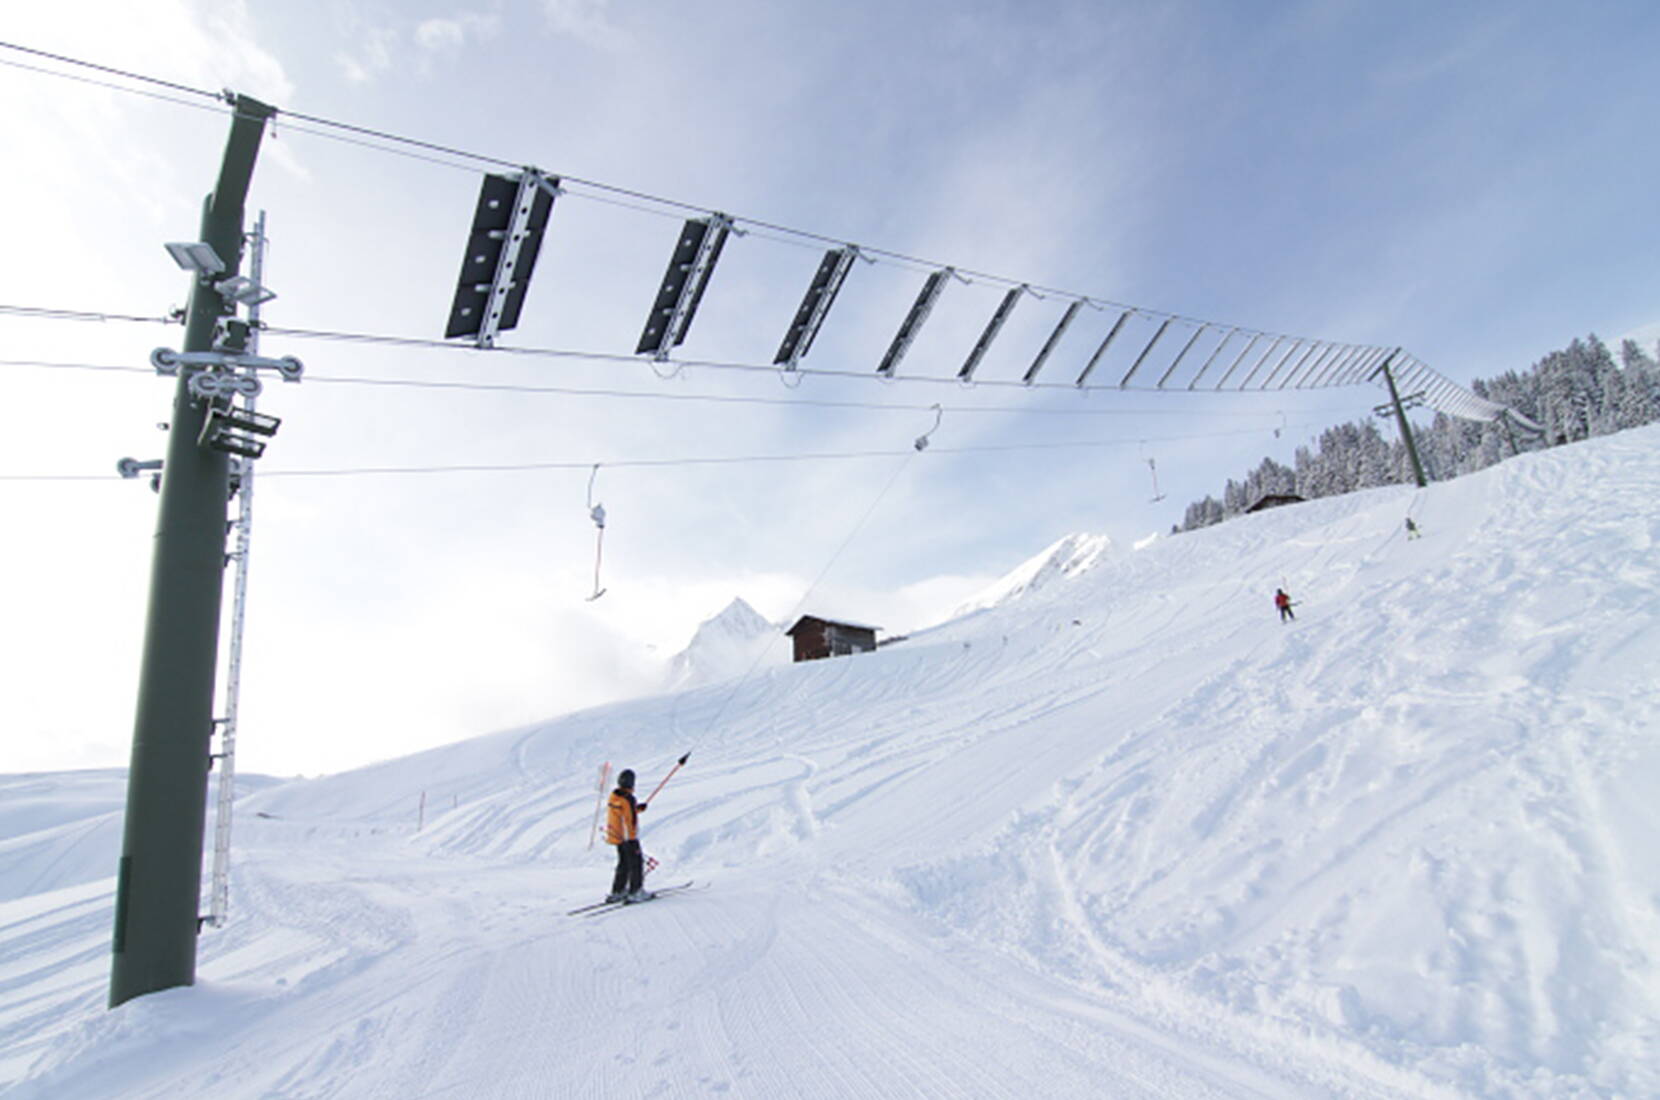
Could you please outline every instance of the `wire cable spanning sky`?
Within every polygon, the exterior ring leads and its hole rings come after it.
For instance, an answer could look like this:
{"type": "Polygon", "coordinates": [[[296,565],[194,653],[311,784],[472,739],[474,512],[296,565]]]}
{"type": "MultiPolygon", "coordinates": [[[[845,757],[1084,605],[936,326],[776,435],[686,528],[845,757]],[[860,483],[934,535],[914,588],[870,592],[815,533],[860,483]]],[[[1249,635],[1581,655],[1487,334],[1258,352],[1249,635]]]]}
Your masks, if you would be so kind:
{"type": "MultiPolygon", "coordinates": [[[[110,71],[2,50],[4,181],[0,340],[5,361],[140,368],[0,370],[0,494],[12,526],[0,562],[12,592],[1,659],[19,687],[0,694],[1,770],[125,763],[155,507],[145,482],[115,477],[116,459],[158,457],[172,389],[146,366],[189,286],[160,246],[194,238],[230,123],[220,87],[284,107],[262,146],[248,209],[269,216],[264,354],[303,357],[306,381],[267,387],[259,406],[282,419],[260,471],[570,466],[420,477],[273,477],[262,483],[253,542],[239,752],[245,771],[322,772],[658,688],[662,662],[736,595],[774,619],[796,607],[908,631],[933,621],[1068,532],[1108,533],[1124,552],[1269,455],[1285,463],[1324,426],[1366,415],[1376,389],[1296,390],[1318,356],[1278,347],[1250,383],[1289,389],[1216,394],[1181,383],[1226,327],[1210,330],[1161,393],[1153,359],[1116,389],[1168,313],[1136,313],[1088,388],[1072,383],[1128,302],[1163,303],[1182,312],[1156,353],[1175,356],[1200,318],[1241,318],[1262,333],[1325,333],[1364,347],[1402,347],[1458,386],[1528,364],[1585,332],[1653,339],[1656,306],[1649,127],[1653,42],[1660,16],[1647,5],[1474,4],[1421,12],[1309,2],[1248,11],[1189,1],[1155,5],[736,2],[620,5],[604,0],[511,0],[449,9],[230,0],[68,0],[9,13],[6,41],[110,71]],[[555,208],[511,355],[438,348],[482,171],[520,162],[578,169],[555,208]],[[1036,387],[1017,384],[1069,301],[1025,295],[965,388],[954,377],[1012,281],[979,274],[945,292],[892,382],[870,379],[934,255],[963,272],[1020,272],[1033,287],[1094,287],[1036,387]],[[729,211],[751,232],[722,255],[685,346],[661,371],[629,355],[682,219],[729,211]],[[828,243],[873,241],[788,390],[766,363],[828,243]],[[593,603],[587,461],[640,462],[602,469],[607,595],[593,603]],[[930,448],[876,496],[902,454],[933,425],[930,448]],[[673,464],[676,459],[759,456],[790,461],[673,464]],[[15,479],[33,474],[108,479],[72,484],[15,479]],[[510,151],[493,167],[465,150],[510,151]],[[1100,435],[1117,446],[1051,446],[1100,435]]],[[[1247,378],[1269,335],[1228,383],[1247,378]]]]}
{"type": "MultiPolygon", "coordinates": [[[[1183,322],[1193,329],[1173,361],[1168,359],[1156,385],[1135,387],[1141,390],[1160,390],[1210,329],[1220,332],[1194,359],[1204,365],[1187,383],[1194,389],[1218,358],[1233,364],[1209,387],[1221,391],[1265,336],[1271,340],[1235,387],[1244,390],[1285,343],[1285,351],[1258,387],[1266,391],[1285,365],[1302,353],[1278,387],[1284,390],[1295,377],[1299,388],[1358,384],[1371,378],[1387,359],[1394,359],[1397,374],[1406,373],[1413,384],[1432,383],[1425,391],[1426,403],[1449,414],[1490,419],[1497,407],[1474,396],[1414,358],[1386,356],[1386,348],[1301,338],[1135,306],[927,260],[877,247],[858,245],[856,255],[869,262],[887,260],[931,271],[946,271],[959,281],[987,280],[1013,289],[980,342],[987,346],[1012,306],[1027,293],[1039,298],[1052,294],[1068,297],[1080,305],[1121,310],[1121,315],[1073,385],[1080,389],[1130,317],[1163,319],[1117,388],[1124,390],[1173,322],[1183,322]]],[[[313,123],[321,129],[299,131],[337,137],[344,133],[374,140],[367,146],[394,153],[405,146],[498,168],[518,169],[516,162],[326,118],[279,110],[278,115],[313,123]]],[[[567,194],[573,187],[593,189],[595,198],[648,212],[727,217],[682,201],[563,175],[555,177],[558,193],[567,194]],[[651,205],[617,201],[619,196],[651,205]]],[[[229,113],[235,113],[235,95],[190,88],[170,81],[1,41],[0,49],[119,77],[132,82],[188,92],[209,100],[223,99],[229,113]]],[[[738,235],[755,233],[786,243],[807,243],[845,248],[845,243],[818,233],[746,218],[729,219],[738,235]]],[[[1038,369],[1078,312],[1075,307],[1064,313],[1041,353],[1020,382],[989,383],[1052,386],[1056,383],[1037,381],[1038,369]]],[[[289,335],[415,343],[410,338],[310,332],[291,328],[282,331],[289,335]]],[[[675,361],[669,364],[675,371],[689,364],[727,369],[770,369],[751,364],[675,361]]],[[[548,349],[502,348],[523,353],[561,356],[586,354],[548,349]]],[[[965,381],[972,367],[965,366],[958,378],[965,381]]],[[[792,361],[789,369],[807,370],[792,361]]],[[[854,372],[827,372],[855,376],[854,372]]]]}

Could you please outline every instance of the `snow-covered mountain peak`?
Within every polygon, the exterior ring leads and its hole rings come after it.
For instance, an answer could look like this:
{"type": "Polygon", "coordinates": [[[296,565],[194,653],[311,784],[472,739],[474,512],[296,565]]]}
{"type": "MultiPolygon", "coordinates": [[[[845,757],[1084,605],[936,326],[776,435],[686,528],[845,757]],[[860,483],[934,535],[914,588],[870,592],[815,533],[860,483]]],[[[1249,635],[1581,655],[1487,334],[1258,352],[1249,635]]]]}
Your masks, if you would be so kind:
{"type": "Polygon", "coordinates": [[[719,613],[700,624],[686,648],[670,660],[666,686],[670,688],[686,688],[743,675],[780,636],[778,627],[769,622],[741,597],[736,597],[719,613]]]}
{"type": "Polygon", "coordinates": [[[736,597],[721,612],[704,622],[698,631],[699,635],[709,631],[718,631],[725,634],[748,637],[773,630],[773,626],[741,597],[736,597]]]}
{"type": "Polygon", "coordinates": [[[976,611],[1003,605],[1013,600],[1089,570],[1116,548],[1107,535],[1074,533],[1065,536],[1025,562],[955,610],[952,617],[960,617],[976,611]]]}

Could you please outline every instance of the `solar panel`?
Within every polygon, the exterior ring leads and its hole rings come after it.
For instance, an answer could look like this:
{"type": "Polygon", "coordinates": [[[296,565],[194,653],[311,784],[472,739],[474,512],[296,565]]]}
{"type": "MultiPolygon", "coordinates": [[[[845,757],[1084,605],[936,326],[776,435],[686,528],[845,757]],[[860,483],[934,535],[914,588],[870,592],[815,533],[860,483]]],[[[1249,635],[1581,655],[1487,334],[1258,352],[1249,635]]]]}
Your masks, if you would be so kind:
{"type": "Polygon", "coordinates": [[[725,215],[715,214],[707,218],[686,220],[671,256],[636,349],[637,354],[648,353],[663,359],[671,348],[682,343],[708,283],[708,278],[725,244],[731,222],[725,215]]]}
{"type": "Polygon", "coordinates": [[[1076,299],[1069,306],[1047,339],[1023,377],[1023,383],[1030,385],[1034,383],[1038,373],[1055,348],[1062,336],[1074,319],[1084,303],[1084,299],[1076,299]]]}
{"type": "Polygon", "coordinates": [[[822,260],[774,359],[774,364],[785,364],[788,369],[793,369],[796,362],[807,354],[823,320],[839,291],[857,251],[853,246],[828,250],[822,260]]]}
{"type": "Polygon", "coordinates": [[[486,175],[482,181],[444,337],[473,336],[482,347],[489,347],[498,331],[516,327],[558,188],[558,178],[545,177],[531,169],[517,175],[486,175]]]}
{"type": "Polygon", "coordinates": [[[894,371],[937,301],[949,276],[953,273],[953,268],[943,268],[929,275],[899,330],[894,338],[877,369],[878,374],[891,377],[894,371]]]}
{"type": "Polygon", "coordinates": [[[987,350],[1007,320],[1017,302],[1026,288],[1024,284],[1008,290],[994,313],[958,374],[958,380],[969,381],[987,350]]]}

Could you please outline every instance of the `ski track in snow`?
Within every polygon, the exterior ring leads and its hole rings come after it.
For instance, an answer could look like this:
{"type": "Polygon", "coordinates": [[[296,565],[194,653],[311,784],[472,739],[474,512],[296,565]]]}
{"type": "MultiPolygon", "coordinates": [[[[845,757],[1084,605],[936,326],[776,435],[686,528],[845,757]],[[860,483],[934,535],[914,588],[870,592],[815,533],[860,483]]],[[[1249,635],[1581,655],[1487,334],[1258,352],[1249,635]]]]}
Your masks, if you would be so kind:
{"type": "Polygon", "coordinates": [[[1429,491],[1375,490],[1261,514],[1122,554],[877,653],[789,668],[569,716],[337,776],[252,792],[240,802],[230,925],[204,934],[199,984],[104,1011],[115,838],[105,795],[0,843],[0,1086],[21,1097],[977,1096],[1275,1097],[1660,1096],[1660,885],[1656,657],[1660,655],[1660,428],[1522,457],[1429,491]],[[609,881],[609,848],[587,849],[599,761],[659,776],[689,744],[694,757],[641,819],[660,879],[713,885],[595,921],[563,915],[609,881]],[[1280,625],[1268,597],[1282,582],[1298,602],[1296,622],[1280,625]],[[1408,543],[1399,531],[1409,505],[1426,536],[1408,543]]]}

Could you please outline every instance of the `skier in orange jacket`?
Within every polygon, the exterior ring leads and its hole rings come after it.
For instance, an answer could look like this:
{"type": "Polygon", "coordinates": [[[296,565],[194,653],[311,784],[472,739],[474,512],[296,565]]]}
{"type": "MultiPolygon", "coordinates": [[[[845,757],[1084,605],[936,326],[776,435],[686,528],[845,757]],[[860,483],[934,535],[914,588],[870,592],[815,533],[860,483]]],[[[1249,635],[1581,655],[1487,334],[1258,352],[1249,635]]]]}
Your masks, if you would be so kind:
{"type": "Polygon", "coordinates": [[[643,881],[643,860],[638,833],[638,814],[647,810],[647,803],[636,803],[634,792],[635,775],[632,769],[623,769],[618,775],[618,786],[609,797],[606,836],[607,842],[617,847],[618,861],[608,902],[635,900],[644,900],[643,881]]]}

